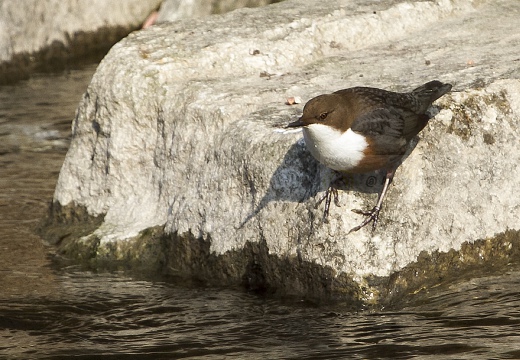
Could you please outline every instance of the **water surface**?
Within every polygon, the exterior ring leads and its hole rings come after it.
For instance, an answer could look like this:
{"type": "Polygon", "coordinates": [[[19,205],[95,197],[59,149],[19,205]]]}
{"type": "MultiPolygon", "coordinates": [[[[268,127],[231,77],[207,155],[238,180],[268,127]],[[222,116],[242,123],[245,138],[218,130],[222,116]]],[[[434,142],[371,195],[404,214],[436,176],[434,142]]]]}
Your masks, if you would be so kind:
{"type": "Polygon", "coordinates": [[[162,359],[197,358],[212,359],[234,358],[239,359],[389,359],[463,359],[520,358],[520,296],[516,290],[520,285],[520,272],[515,272],[499,277],[484,278],[453,287],[432,295],[426,303],[397,311],[347,313],[336,307],[312,306],[303,303],[277,301],[233,290],[184,287],[170,283],[136,280],[121,274],[99,274],[72,271],[68,268],[55,275],[56,286],[52,295],[5,299],[0,302],[0,351],[12,358],[103,358],[162,359]]]}

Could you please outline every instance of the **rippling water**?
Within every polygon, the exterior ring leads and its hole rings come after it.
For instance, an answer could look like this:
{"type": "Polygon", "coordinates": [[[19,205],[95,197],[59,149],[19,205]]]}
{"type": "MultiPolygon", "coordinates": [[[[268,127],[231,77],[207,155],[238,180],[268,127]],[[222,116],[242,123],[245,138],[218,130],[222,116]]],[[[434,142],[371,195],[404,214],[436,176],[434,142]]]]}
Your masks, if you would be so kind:
{"type": "Polygon", "coordinates": [[[169,283],[140,281],[118,274],[99,274],[66,271],[57,275],[57,289],[52,296],[18,298],[0,301],[0,350],[14,358],[116,358],[126,355],[132,359],[187,358],[220,359],[224,358],[249,359],[405,359],[417,357],[427,359],[489,359],[494,358],[511,359],[520,357],[520,297],[518,291],[520,283],[520,273],[516,272],[499,277],[484,278],[431,294],[426,302],[404,310],[373,313],[344,313],[339,309],[268,299],[237,291],[217,289],[183,287],[169,283]]]}
{"type": "Polygon", "coordinates": [[[34,228],[46,211],[69,140],[70,126],[74,110],[95,68],[58,75],[35,76],[31,80],[0,89],[0,359],[88,359],[92,358],[165,359],[189,358],[194,359],[407,359],[520,359],[520,272],[512,270],[498,277],[483,277],[455,284],[440,286],[433,291],[412,296],[399,309],[352,313],[339,306],[314,306],[303,302],[269,299],[235,290],[196,287],[164,281],[143,280],[120,273],[91,273],[72,267],[55,269],[47,256],[50,251],[34,233],[34,228]]]}

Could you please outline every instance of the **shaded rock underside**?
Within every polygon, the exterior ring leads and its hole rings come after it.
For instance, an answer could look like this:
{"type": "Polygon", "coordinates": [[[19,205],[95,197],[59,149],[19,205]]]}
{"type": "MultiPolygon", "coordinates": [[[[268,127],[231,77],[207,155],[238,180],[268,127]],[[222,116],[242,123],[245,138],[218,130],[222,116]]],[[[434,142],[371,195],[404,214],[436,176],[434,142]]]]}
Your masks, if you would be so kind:
{"type": "Polygon", "coordinates": [[[83,208],[53,204],[49,216],[41,226],[40,233],[51,243],[58,246],[58,258],[81,263],[91,269],[104,270],[128,270],[142,274],[161,275],[192,283],[214,286],[239,287],[246,290],[277,297],[303,299],[314,302],[343,304],[352,309],[358,309],[366,306],[399,308],[436,288],[476,277],[503,273],[520,267],[520,230],[508,230],[491,238],[478,240],[472,243],[464,243],[459,250],[432,253],[422,252],[416,261],[388,277],[370,277],[363,280],[361,285],[348,274],[339,274],[329,267],[323,267],[300,259],[296,256],[283,258],[270,253],[265,242],[255,243],[248,242],[244,248],[218,255],[210,251],[211,239],[196,238],[191,234],[165,234],[162,227],[147,229],[134,239],[103,243],[97,238],[88,235],[103,222],[102,216],[91,218],[83,208]],[[76,240],[84,236],[83,240],[76,240]]]}

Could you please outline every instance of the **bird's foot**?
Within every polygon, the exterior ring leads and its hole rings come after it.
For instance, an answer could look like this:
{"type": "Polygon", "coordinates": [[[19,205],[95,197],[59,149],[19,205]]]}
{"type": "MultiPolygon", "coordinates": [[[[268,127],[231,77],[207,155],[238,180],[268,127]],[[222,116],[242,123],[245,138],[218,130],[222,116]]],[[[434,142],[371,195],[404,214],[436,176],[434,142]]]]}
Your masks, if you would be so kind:
{"type": "Polygon", "coordinates": [[[359,230],[365,226],[372,222],[372,231],[374,231],[376,227],[379,217],[380,207],[376,206],[371,210],[369,211],[365,211],[357,209],[353,209],[352,211],[358,214],[365,216],[366,218],[361,224],[351,229],[348,234],[359,230]]]}
{"type": "Polygon", "coordinates": [[[325,207],[323,217],[323,221],[328,224],[328,219],[331,201],[334,200],[334,204],[338,207],[340,207],[338,191],[338,190],[333,182],[326,191],[324,196],[319,200],[315,206],[316,210],[322,202],[325,201],[325,207]]]}

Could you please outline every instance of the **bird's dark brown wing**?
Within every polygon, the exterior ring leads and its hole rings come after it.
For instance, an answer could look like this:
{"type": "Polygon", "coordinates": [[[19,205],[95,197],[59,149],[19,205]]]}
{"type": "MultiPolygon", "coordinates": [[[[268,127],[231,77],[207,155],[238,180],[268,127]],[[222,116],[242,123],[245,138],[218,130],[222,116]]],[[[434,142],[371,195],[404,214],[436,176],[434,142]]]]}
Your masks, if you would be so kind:
{"type": "Polygon", "coordinates": [[[395,108],[399,108],[405,110],[418,114],[423,114],[433,102],[447,93],[452,90],[452,85],[435,80],[424,84],[408,93],[399,93],[371,87],[356,87],[337,91],[334,93],[344,96],[355,96],[368,106],[373,106],[377,104],[385,104],[395,108]]]}
{"type": "Polygon", "coordinates": [[[453,85],[441,83],[440,81],[435,80],[427,83],[415,89],[409,93],[388,93],[385,99],[386,104],[388,105],[403,118],[404,122],[403,135],[408,142],[419,133],[427,124],[430,118],[429,114],[427,114],[427,110],[433,102],[450,91],[453,85]]]}
{"type": "Polygon", "coordinates": [[[375,109],[357,118],[352,124],[351,129],[355,132],[366,136],[369,140],[372,151],[375,155],[403,155],[406,149],[407,140],[404,135],[405,125],[405,119],[400,112],[388,107],[375,109]]]}
{"type": "Polygon", "coordinates": [[[344,96],[350,96],[358,99],[362,115],[355,120],[352,126],[358,128],[358,132],[379,134],[384,137],[385,143],[384,148],[393,149],[394,143],[397,144],[395,139],[401,142],[403,138],[407,142],[414,138],[427,124],[430,118],[426,111],[432,102],[450,91],[453,86],[433,80],[415,89],[409,93],[398,93],[370,87],[359,87],[341,90],[335,93],[344,96]]]}

